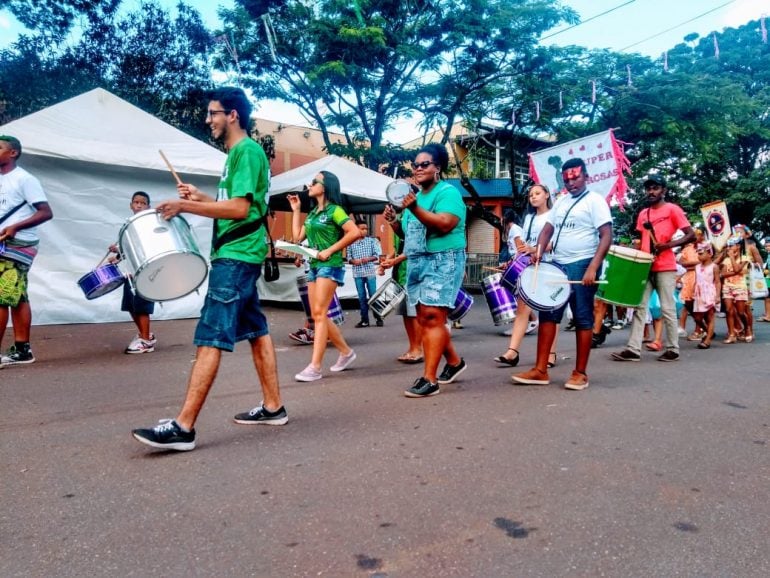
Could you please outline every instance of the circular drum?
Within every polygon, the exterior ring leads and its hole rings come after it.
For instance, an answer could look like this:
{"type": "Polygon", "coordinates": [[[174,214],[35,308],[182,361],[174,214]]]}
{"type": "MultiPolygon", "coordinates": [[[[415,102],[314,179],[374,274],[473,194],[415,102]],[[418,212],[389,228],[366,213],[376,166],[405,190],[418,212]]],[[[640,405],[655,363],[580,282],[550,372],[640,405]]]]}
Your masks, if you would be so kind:
{"type": "Polygon", "coordinates": [[[196,290],[205,280],[208,273],[208,265],[205,258],[201,255],[187,220],[178,215],[167,221],[152,208],[132,215],[122,227],[119,236],[119,247],[123,261],[132,278],[132,285],[140,296],[150,301],[165,301],[180,298],[196,290]]]}
{"type": "Polygon", "coordinates": [[[516,295],[534,310],[541,311],[554,311],[568,302],[571,291],[567,274],[563,269],[554,263],[540,262],[536,277],[535,275],[536,265],[531,265],[524,269],[517,280],[516,295]]]}
{"type": "Polygon", "coordinates": [[[452,321],[458,321],[466,315],[470,309],[473,303],[473,297],[466,292],[461,288],[459,291],[455,301],[455,305],[452,311],[448,314],[448,318],[452,321]]]}
{"type": "Polygon", "coordinates": [[[509,264],[500,281],[503,287],[513,294],[516,286],[516,282],[524,269],[531,264],[531,259],[529,255],[519,255],[509,264]]]}
{"type": "Polygon", "coordinates": [[[87,299],[90,300],[100,297],[118,288],[124,284],[126,279],[119,269],[117,265],[109,263],[100,266],[80,278],[77,282],[87,299]]]}
{"type": "Polygon", "coordinates": [[[388,185],[386,189],[386,197],[390,203],[396,208],[403,208],[403,201],[407,194],[412,191],[411,185],[406,180],[395,180],[388,185]]]}
{"type": "Polygon", "coordinates": [[[384,318],[401,304],[406,296],[406,292],[404,288],[393,279],[389,277],[367,302],[369,306],[375,314],[382,318],[384,318]]]}
{"type": "MultiPolygon", "coordinates": [[[[308,293],[307,278],[304,274],[297,277],[296,281],[301,303],[308,323],[313,323],[310,307],[308,293]]],[[[344,322],[344,313],[336,292],[334,293],[327,315],[336,325],[342,325],[344,322]]]]}
{"type": "Polygon", "coordinates": [[[654,257],[652,254],[627,247],[611,246],[605,259],[601,279],[608,282],[599,286],[595,297],[604,301],[615,305],[636,308],[641,304],[654,257]]]}
{"type": "Polygon", "coordinates": [[[517,304],[515,297],[501,285],[502,273],[495,273],[484,278],[481,285],[484,296],[486,300],[495,325],[511,323],[515,318],[516,314],[517,304]]]}

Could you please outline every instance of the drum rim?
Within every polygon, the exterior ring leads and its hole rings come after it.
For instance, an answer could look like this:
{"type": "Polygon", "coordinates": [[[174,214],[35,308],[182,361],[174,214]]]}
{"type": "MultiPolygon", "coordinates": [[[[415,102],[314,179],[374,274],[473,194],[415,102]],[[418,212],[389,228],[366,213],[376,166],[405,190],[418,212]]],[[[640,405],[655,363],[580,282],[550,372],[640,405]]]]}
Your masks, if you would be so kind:
{"type": "MultiPolygon", "coordinates": [[[[516,295],[521,299],[531,308],[538,311],[554,311],[561,307],[565,306],[568,302],[571,291],[566,292],[567,297],[564,301],[557,305],[545,305],[540,303],[529,297],[525,292],[521,290],[521,282],[524,275],[524,270],[522,273],[516,281],[516,295]]],[[[565,269],[557,263],[543,261],[540,264],[541,267],[554,268],[563,274],[563,276],[568,279],[565,269]]],[[[525,269],[525,270],[531,267],[534,270],[535,265],[531,265],[525,269]]]]}
{"type": "Polygon", "coordinates": [[[608,253],[616,256],[631,257],[634,262],[638,262],[645,263],[654,261],[655,256],[650,253],[631,248],[618,245],[613,245],[609,248],[608,253]]]}

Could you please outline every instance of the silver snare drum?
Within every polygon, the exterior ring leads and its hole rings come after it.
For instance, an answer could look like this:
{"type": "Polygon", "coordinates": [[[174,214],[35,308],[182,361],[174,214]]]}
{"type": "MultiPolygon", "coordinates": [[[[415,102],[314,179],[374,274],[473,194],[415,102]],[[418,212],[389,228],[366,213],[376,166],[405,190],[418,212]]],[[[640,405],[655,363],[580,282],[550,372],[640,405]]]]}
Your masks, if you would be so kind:
{"type": "Polygon", "coordinates": [[[391,278],[385,281],[382,285],[372,296],[368,302],[369,306],[375,314],[382,318],[384,318],[399,306],[406,296],[406,292],[404,288],[391,278]]]}
{"type": "Polygon", "coordinates": [[[201,255],[190,227],[186,220],[180,216],[176,216],[166,222],[154,209],[149,209],[133,215],[121,228],[118,242],[123,265],[131,275],[130,280],[135,291],[142,297],[151,301],[165,301],[180,298],[194,291],[205,281],[208,271],[207,260],[201,255]]]}

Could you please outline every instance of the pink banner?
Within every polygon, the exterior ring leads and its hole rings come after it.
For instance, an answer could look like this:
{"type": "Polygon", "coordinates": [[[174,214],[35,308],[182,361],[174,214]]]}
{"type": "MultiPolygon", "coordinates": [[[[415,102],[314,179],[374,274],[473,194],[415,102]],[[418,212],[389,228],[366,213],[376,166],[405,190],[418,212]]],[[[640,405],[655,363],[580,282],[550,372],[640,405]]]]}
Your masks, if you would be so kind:
{"type": "Polygon", "coordinates": [[[625,194],[628,188],[624,173],[630,174],[630,164],[626,157],[621,143],[615,139],[612,130],[603,132],[538,151],[529,155],[530,176],[535,182],[547,185],[554,195],[564,190],[561,169],[562,164],[571,158],[580,158],[585,162],[588,173],[588,188],[602,194],[610,204],[613,197],[622,209],[624,202],[625,194]]]}

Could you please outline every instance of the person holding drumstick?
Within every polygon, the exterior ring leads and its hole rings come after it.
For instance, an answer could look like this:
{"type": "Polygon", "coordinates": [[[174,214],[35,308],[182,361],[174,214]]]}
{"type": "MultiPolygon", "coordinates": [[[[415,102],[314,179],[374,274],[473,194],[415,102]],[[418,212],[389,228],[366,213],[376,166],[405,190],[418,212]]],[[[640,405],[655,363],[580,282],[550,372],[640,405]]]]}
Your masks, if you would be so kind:
{"type": "Polygon", "coordinates": [[[446,325],[448,314],[453,308],[464,277],[466,256],[465,222],[466,210],[461,194],[456,188],[441,180],[441,174],[448,169],[448,153],[445,147],[432,143],[421,148],[412,164],[415,182],[421,189],[416,195],[412,190],[404,198],[402,216],[400,222],[391,204],[385,207],[384,217],[396,234],[404,238],[404,253],[407,257],[407,294],[409,305],[416,306],[418,322],[422,330],[422,344],[424,359],[424,373],[403,394],[408,397],[421,398],[438,394],[440,385],[452,383],[468,366],[457,353],[451,341],[450,332],[446,325]],[[446,358],[446,364],[439,376],[437,372],[442,355],[446,358]]]}
{"type": "Polygon", "coordinates": [[[208,289],[194,338],[197,349],[183,406],[175,419],[161,421],[156,427],[132,430],[133,437],[138,441],[155,448],[183,451],[194,450],[196,435],[194,425],[217,375],[223,351],[233,351],[237,341],[249,340],[252,357],[261,386],[263,401],[253,409],[235,416],[235,423],[250,425],[284,425],[289,420],[281,401],[275,352],[266,317],[261,308],[256,284],[268,253],[266,238],[267,195],[269,187],[269,164],[264,151],[248,134],[252,106],[241,88],[226,87],[212,92],[206,117],[213,138],[222,142],[228,153],[216,198],[206,195],[191,184],[178,182],[179,199],[163,200],[155,210],[168,220],[183,212],[215,219],[208,289]]]}
{"type": "MultiPolygon", "coordinates": [[[[122,292],[121,310],[129,313],[137,328],[138,333],[124,350],[125,354],[140,354],[153,352],[157,341],[150,328],[150,315],[154,313],[154,302],[146,300],[132,290],[130,283],[124,282],[122,292]]],[[[133,214],[149,209],[151,201],[147,192],[137,191],[132,196],[130,206],[133,214]]],[[[116,254],[107,260],[112,263],[120,262],[119,248],[115,243],[109,246],[109,252],[116,254]]]]}
{"type": "MultiPolygon", "coordinates": [[[[552,241],[553,262],[565,269],[568,279],[578,283],[570,284],[569,305],[573,313],[576,337],[576,357],[575,368],[563,387],[572,390],[582,390],[588,387],[589,381],[586,372],[592,344],[593,306],[597,280],[603,260],[609,249],[612,241],[612,220],[608,204],[600,194],[587,189],[588,176],[584,160],[572,157],[562,165],[562,176],[568,193],[557,200],[538,238],[537,249],[531,260],[538,264],[548,245],[552,241]]],[[[538,385],[549,385],[548,362],[550,350],[565,309],[566,304],[553,311],[540,311],[536,366],[530,370],[512,376],[513,384],[538,385]]]]}
{"type": "MultiPolygon", "coordinates": [[[[545,185],[535,184],[529,188],[527,193],[529,204],[528,212],[523,222],[523,226],[519,228],[522,241],[520,245],[517,244],[515,256],[526,255],[532,256],[537,252],[536,246],[539,235],[545,224],[553,204],[549,190],[545,185]]],[[[519,300],[517,306],[517,313],[513,326],[508,350],[503,354],[494,358],[495,362],[511,366],[519,365],[519,348],[525,334],[529,327],[532,310],[523,300],[519,300]]],[[[548,368],[554,367],[556,362],[555,341],[557,337],[555,333],[554,344],[549,353],[548,368]]]]}
{"type": "Polygon", "coordinates": [[[356,358],[356,353],[346,342],[339,328],[327,315],[336,289],[344,284],[345,266],[342,250],[361,237],[361,233],[341,205],[341,190],[338,178],[332,172],[322,171],[310,183],[308,190],[311,201],[315,205],[307,216],[305,222],[301,223],[301,203],[298,195],[287,195],[292,211],[292,235],[295,243],[301,243],[306,237],[311,248],[318,250],[317,256],[311,260],[307,274],[309,303],[315,326],[312,357],[309,365],[295,376],[295,380],[303,382],[317,381],[323,377],[321,367],[328,340],[339,350],[339,356],[335,364],[330,367],[331,372],[340,372],[350,366],[356,358]]]}

